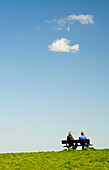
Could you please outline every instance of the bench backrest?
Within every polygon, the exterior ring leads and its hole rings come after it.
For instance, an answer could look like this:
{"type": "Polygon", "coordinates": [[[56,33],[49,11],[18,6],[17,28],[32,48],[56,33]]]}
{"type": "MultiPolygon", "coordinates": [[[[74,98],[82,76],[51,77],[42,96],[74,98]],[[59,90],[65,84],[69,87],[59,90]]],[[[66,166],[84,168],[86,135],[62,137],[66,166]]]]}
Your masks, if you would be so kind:
{"type": "MultiPolygon", "coordinates": [[[[84,144],[82,143],[87,142],[87,144],[90,144],[90,139],[81,140],[77,139],[79,140],[71,140],[70,143],[75,144],[73,143],[77,143],[84,144]]],[[[62,140],[62,142],[61,140],[62,144],[67,144],[69,142],[66,140],[62,140]]]]}

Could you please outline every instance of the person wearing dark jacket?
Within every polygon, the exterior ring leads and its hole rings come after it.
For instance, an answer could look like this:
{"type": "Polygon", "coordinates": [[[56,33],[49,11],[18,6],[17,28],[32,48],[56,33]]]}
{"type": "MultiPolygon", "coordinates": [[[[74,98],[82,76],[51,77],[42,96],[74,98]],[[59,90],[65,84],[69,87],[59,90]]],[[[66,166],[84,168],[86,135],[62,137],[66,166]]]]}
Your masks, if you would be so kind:
{"type": "Polygon", "coordinates": [[[72,145],[72,141],[73,139],[74,141],[73,135],[72,137],[72,132],[70,131],[67,137],[67,141],[69,145],[68,148],[70,148],[72,146],[73,146],[74,149],[74,145],[72,145]]]}

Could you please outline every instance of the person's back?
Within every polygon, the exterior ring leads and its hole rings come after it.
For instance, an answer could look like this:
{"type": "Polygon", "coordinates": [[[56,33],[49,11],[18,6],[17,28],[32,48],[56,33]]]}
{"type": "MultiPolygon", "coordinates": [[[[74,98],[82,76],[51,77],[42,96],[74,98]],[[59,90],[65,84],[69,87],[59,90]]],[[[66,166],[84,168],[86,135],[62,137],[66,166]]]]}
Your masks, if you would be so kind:
{"type": "Polygon", "coordinates": [[[74,139],[71,132],[69,132],[69,135],[67,137],[67,141],[74,140],[74,139]]]}
{"type": "Polygon", "coordinates": [[[70,131],[67,137],[67,142],[69,143],[69,147],[73,146],[72,145],[72,140],[74,140],[73,135],[72,137],[72,132],[70,131]]]}
{"type": "Polygon", "coordinates": [[[85,140],[86,138],[86,136],[80,136],[79,139],[81,140],[85,140]]]}
{"type": "Polygon", "coordinates": [[[81,132],[81,137],[80,135],[79,139],[82,140],[83,140],[83,142],[81,141],[82,145],[83,145],[82,148],[83,150],[85,145],[86,147],[87,145],[88,144],[84,141],[86,139],[87,139],[84,133],[85,132],[81,132]]]}

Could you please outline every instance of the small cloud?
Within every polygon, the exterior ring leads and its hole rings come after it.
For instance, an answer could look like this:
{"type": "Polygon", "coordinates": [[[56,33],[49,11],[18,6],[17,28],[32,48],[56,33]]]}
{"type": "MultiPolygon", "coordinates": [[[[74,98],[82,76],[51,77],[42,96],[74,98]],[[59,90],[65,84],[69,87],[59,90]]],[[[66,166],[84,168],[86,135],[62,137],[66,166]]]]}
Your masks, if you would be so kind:
{"type": "Polygon", "coordinates": [[[94,19],[93,21],[94,16],[92,15],[87,15],[89,14],[85,15],[69,15],[67,18],[68,21],[78,21],[82,24],[94,24],[94,19]]]}
{"type": "Polygon", "coordinates": [[[69,45],[71,40],[67,40],[66,38],[60,38],[62,39],[58,39],[54,41],[53,42],[52,44],[48,46],[48,47],[50,51],[59,52],[70,52],[74,53],[78,51],[79,51],[79,44],[76,44],[72,46],[69,45]]]}
{"type": "Polygon", "coordinates": [[[59,28],[54,28],[51,30],[59,30],[59,31],[63,29],[62,27],[57,27],[59,28]]]}
{"type": "Polygon", "coordinates": [[[60,19],[59,21],[58,19],[58,24],[61,25],[65,25],[66,23],[65,19],[60,19]]]}
{"type": "Polygon", "coordinates": [[[46,23],[53,23],[58,21],[55,19],[51,19],[53,20],[46,20],[46,23]]]}
{"type": "MultiPolygon", "coordinates": [[[[81,23],[79,24],[94,24],[94,16],[89,14],[84,15],[82,14],[80,15],[69,15],[64,18],[58,19],[54,19],[50,21],[48,20],[46,20],[46,22],[51,24],[55,23],[55,27],[57,25],[58,28],[66,29],[67,25],[69,25],[69,28],[68,26],[67,31],[71,32],[70,31],[70,26],[76,22],[77,21],[81,23]]],[[[56,28],[55,30],[57,30],[56,28]]]]}
{"type": "Polygon", "coordinates": [[[70,25],[66,30],[69,32],[70,32],[70,25]]]}
{"type": "Polygon", "coordinates": [[[46,19],[46,23],[51,23],[51,21],[47,20],[46,19]]]}
{"type": "Polygon", "coordinates": [[[62,30],[62,27],[58,27],[57,30],[62,30]]]}

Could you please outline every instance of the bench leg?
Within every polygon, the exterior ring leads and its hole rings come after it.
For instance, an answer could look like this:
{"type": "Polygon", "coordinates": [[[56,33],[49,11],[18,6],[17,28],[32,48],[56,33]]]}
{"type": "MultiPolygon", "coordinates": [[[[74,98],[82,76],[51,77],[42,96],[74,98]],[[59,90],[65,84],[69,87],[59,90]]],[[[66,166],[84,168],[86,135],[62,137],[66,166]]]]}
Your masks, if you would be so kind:
{"type": "Polygon", "coordinates": [[[75,149],[75,148],[74,144],[72,148],[75,149]]]}
{"type": "Polygon", "coordinates": [[[76,149],[77,147],[77,145],[73,145],[73,147],[71,148],[76,149]]]}
{"type": "Polygon", "coordinates": [[[82,149],[84,149],[84,146],[82,146],[82,149]]]}
{"type": "Polygon", "coordinates": [[[77,148],[78,144],[76,142],[75,145],[75,150],[77,148]]]}

